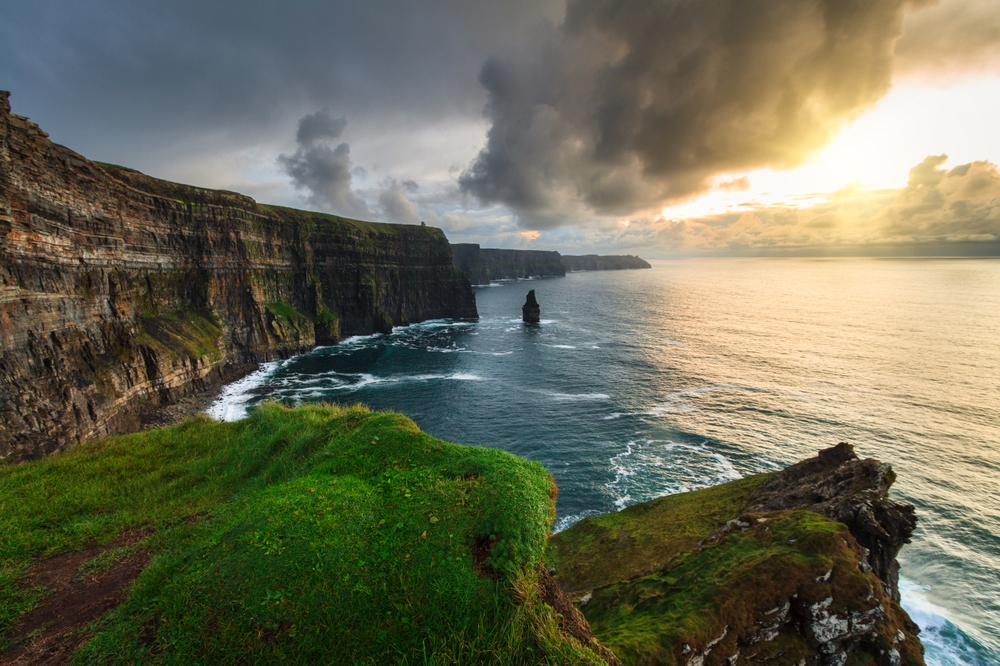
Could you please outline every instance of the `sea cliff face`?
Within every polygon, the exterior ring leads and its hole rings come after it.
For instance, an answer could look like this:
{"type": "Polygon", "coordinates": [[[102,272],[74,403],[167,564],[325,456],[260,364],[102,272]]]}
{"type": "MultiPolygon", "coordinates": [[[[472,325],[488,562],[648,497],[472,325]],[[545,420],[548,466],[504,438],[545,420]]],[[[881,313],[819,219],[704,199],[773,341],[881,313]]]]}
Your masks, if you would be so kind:
{"type": "Polygon", "coordinates": [[[472,284],[479,285],[489,284],[490,280],[498,280],[545,276],[564,276],[566,271],[559,253],[554,251],[499,249],[483,249],[477,244],[452,244],[452,250],[456,267],[468,274],[472,284]]]}
{"type": "Polygon", "coordinates": [[[11,113],[7,93],[0,92],[0,459],[36,457],[80,441],[139,428],[158,408],[243,375],[262,361],[291,356],[319,344],[334,344],[346,336],[390,331],[392,326],[445,317],[477,317],[475,298],[467,278],[454,268],[449,244],[441,231],[430,227],[378,224],[259,204],[240,194],[202,189],[158,180],[125,168],[96,163],[48,140],[46,133],[26,119],[11,113]]]}
{"type": "Polygon", "coordinates": [[[582,271],[612,270],[645,269],[652,268],[649,263],[637,256],[627,255],[591,255],[578,256],[570,255],[562,255],[562,262],[566,270],[571,272],[582,271]]]}

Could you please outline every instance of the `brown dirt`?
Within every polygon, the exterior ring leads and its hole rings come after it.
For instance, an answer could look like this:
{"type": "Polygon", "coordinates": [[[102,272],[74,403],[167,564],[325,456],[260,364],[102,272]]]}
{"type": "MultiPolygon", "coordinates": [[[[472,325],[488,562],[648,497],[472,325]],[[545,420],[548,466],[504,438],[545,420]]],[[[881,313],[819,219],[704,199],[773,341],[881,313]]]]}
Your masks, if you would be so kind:
{"type": "Polygon", "coordinates": [[[486,537],[477,537],[473,542],[471,549],[471,553],[473,557],[474,569],[478,575],[484,578],[497,579],[498,574],[487,562],[493,547],[499,542],[500,538],[491,540],[486,537]]]}
{"type": "Polygon", "coordinates": [[[128,586],[142,571],[149,562],[150,554],[144,550],[137,550],[108,568],[85,577],[78,575],[79,567],[85,562],[109,550],[137,543],[150,534],[151,530],[135,530],[126,533],[113,543],[80,551],[60,554],[38,562],[32,566],[24,582],[26,586],[45,586],[51,593],[24,616],[8,637],[14,647],[0,657],[0,664],[15,666],[69,663],[74,652],[90,637],[87,627],[121,602],[128,586]]]}
{"type": "Polygon", "coordinates": [[[559,630],[573,637],[583,645],[589,648],[612,666],[621,666],[621,662],[611,650],[599,643],[584,615],[571,601],[545,567],[539,563],[538,582],[539,592],[543,601],[554,609],[557,615],[559,630]]]}

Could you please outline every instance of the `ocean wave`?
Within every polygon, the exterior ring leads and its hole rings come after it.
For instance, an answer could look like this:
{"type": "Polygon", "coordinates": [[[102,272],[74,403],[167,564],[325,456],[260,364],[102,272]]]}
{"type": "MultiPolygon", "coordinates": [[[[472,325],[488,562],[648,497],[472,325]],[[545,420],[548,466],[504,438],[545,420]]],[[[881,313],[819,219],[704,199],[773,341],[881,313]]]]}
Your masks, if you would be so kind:
{"type": "Polygon", "coordinates": [[[234,382],[223,387],[218,397],[205,409],[205,413],[214,418],[225,422],[241,420],[247,416],[250,402],[254,397],[253,391],[266,383],[271,375],[288,361],[275,361],[260,365],[258,370],[234,382]]]}
{"type": "Polygon", "coordinates": [[[585,401],[597,401],[610,400],[611,398],[608,394],[598,393],[574,394],[551,392],[544,393],[553,400],[566,402],[585,401]]]}
{"type": "Polygon", "coordinates": [[[747,391],[752,389],[745,387],[729,384],[719,384],[678,391],[670,394],[665,397],[662,403],[648,410],[644,413],[651,416],[661,416],[665,414],[692,412],[697,411],[698,407],[690,401],[690,398],[718,391],[729,390],[747,391]]]}
{"type": "Polygon", "coordinates": [[[901,576],[899,582],[901,604],[911,618],[921,628],[920,639],[925,648],[925,661],[928,666],[990,666],[990,663],[982,656],[988,652],[986,648],[969,636],[947,617],[947,611],[928,600],[925,594],[932,588],[901,576]]]}
{"type": "Polygon", "coordinates": [[[555,522],[552,531],[553,535],[567,529],[583,519],[601,514],[601,512],[596,510],[588,510],[580,513],[559,517],[555,522]]]}

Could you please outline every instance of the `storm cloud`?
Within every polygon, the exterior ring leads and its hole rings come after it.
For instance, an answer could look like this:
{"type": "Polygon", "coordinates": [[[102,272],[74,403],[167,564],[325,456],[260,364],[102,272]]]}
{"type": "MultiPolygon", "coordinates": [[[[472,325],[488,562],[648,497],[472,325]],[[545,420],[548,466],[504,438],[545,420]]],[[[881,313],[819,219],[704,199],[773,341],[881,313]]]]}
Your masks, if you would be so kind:
{"type": "Polygon", "coordinates": [[[904,16],[913,3],[901,0],[569,0],[564,24],[537,37],[532,48],[493,56],[483,66],[479,80],[490,95],[486,111],[491,124],[486,145],[459,181],[464,189],[486,203],[501,202],[517,211],[525,228],[555,227],[589,210],[601,215],[627,215],[699,192],[715,174],[767,167],[790,168],[800,164],[887,92],[892,78],[894,44],[901,34],[904,16]]]}
{"type": "Polygon", "coordinates": [[[290,176],[295,187],[308,193],[308,203],[324,211],[351,217],[365,217],[369,215],[369,209],[364,199],[352,189],[352,168],[349,143],[343,142],[333,147],[333,142],[340,137],[347,123],[346,117],[335,118],[326,110],[307,115],[300,119],[296,136],[297,150],[293,155],[280,155],[277,160],[282,169],[290,176]]]}

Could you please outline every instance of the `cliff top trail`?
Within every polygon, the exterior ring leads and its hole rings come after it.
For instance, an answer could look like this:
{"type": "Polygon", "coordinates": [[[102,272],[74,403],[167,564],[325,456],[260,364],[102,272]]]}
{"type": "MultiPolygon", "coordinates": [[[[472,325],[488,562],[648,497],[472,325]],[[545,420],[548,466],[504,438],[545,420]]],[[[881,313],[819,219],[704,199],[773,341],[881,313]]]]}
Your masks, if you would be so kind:
{"type": "Polygon", "coordinates": [[[475,297],[467,277],[453,266],[451,249],[442,231],[433,227],[373,223],[257,203],[247,196],[162,181],[126,168],[93,162],[49,140],[47,134],[28,119],[11,113],[7,92],[0,100],[0,458],[33,458],[81,441],[162,422],[164,409],[247,373],[261,361],[289,356],[352,335],[391,331],[391,327],[436,318],[476,318],[475,297]]]}

